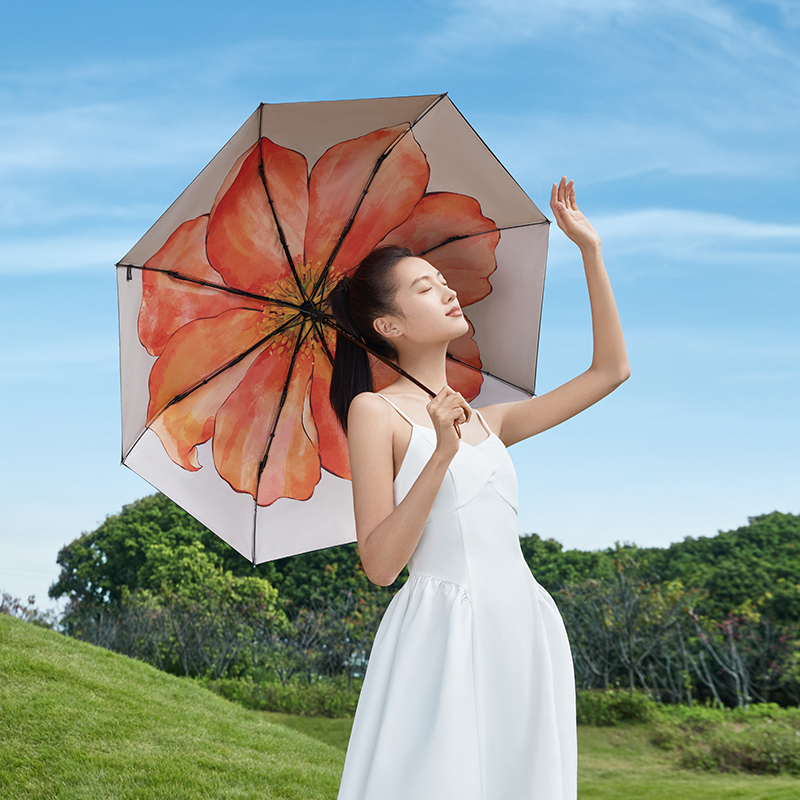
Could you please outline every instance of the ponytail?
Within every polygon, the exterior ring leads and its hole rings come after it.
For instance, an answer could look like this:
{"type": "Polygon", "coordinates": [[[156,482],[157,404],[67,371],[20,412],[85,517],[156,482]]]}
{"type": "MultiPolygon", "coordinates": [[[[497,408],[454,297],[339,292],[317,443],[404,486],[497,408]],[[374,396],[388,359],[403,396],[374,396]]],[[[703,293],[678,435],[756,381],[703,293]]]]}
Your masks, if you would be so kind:
{"type": "MultiPolygon", "coordinates": [[[[397,287],[391,276],[392,268],[401,260],[413,254],[407,248],[393,245],[379,248],[371,252],[350,275],[341,279],[328,296],[329,310],[340,326],[375,352],[390,359],[396,359],[397,354],[391,343],[374,329],[373,322],[381,316],[399,313],[394,301],[397,287]]],[[[337,333],[329,397],[334,413],[345,431],[350,404],[355,396],[366,391],[374,392],[374,387],[369,356],[366,350],[342,335],[337,333]]]]}

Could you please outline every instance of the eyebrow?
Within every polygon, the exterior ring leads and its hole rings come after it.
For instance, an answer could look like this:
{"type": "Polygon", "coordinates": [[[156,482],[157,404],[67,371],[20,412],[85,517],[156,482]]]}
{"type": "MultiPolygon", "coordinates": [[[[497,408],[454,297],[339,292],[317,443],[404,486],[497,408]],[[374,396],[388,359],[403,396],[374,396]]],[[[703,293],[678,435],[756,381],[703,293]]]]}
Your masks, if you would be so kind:
{"type": "MultiPolygon", "coordinates": [[[[417,283],[422,280],[431,280],[431,275],[422,275],[413,280],[409,287],[412,287],[417,283]]],[[[440,278],[444,278],[443,274],[437,270],[436,277],[440,278]]]]}

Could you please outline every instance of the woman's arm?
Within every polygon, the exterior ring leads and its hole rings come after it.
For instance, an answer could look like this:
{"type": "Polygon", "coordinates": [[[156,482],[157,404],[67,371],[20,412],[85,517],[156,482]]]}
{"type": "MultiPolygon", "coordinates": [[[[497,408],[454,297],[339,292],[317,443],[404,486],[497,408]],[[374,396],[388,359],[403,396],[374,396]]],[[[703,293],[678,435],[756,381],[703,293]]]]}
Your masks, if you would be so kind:
{"type": "Polygon", "coordinates": [[[461,395],[446,386],[427,407],[437,435],[437,446],[428,462],[402,502],[394,509],[393,494],[394,469],[393,456],[393,438],[399,422],[407,425],[387,403],[371,393],[364,393],[353,399],[348,416],[348,439],[357,536],[361,561],[368,578],[378,585],[390,585],[407,564],[419,540],[450,463],[458,450],[458,438],[453,422],[467,422],[472,411],[461,395]]]}
{"type": "Polygon", "coordinates": [[[526,400],[496,405],[482,409],[487,422],[507,446],[527,438],[562,422],[587,408],[611,392],[629,377],[630,371],[622,330],[612,290],[603,262],[598,234],[577,207],[573,182],[563,178],[558,185],[553,184],[550,204],[559,227],[579,248],[582,254],[591,308],[593,340],[593,355],[590,367],[574,379],[543,395],[526,400]]]}

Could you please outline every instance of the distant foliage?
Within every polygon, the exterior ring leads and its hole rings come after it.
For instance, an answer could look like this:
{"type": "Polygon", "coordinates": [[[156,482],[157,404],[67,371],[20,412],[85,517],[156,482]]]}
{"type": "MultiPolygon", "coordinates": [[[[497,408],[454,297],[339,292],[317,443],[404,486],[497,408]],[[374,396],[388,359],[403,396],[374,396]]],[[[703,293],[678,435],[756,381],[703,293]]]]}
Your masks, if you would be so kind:
{"type": "Polygon", "coordinates": [[[266,580],[278,591],[289,616],[342,591],[361,595],[372,594],[377,602],[385,605],[404,581],[404,574],[390,587],[377,587],[370,583],[362,568],[355,544],[315,551],[254,566],[191,516],[162,494],[154,494],[125,506],[119,514],[111,515],[94,531],[83,534],[61,550],[56,558],[61,570],[58,580],[50,587],[49,597],[89,602],[93,604],[119,604],[124,590],[132,592],[138,589],[158,590],[158,577],[152,565],[154,548],[162,548],[167,552],[174,552],[177,548],[199,544],[212,564],[237,577],[257,576],[266,580]]]}
{"type": "Polygon", "coordinates": [[[203,681],[206,687],[225,698],[252,709],[308,716],[320,716],[332,718],[351,716],[355,713],[359,693],[342,681],[326,679],[320,680],[309,686],[295,682],[289,684],[275,683],[258,683],[249,678],[242,680],[221,679],[203,681]]]}
{"type": "Polygon", "coordinates": [[[0,614],[4,614],[18,618],[46,628],[54,628],[58,622],[57,615],[53,612],[40,610],[36,605],[35,595],[29,596],[26,603],[8,593],[1,593],[0,598],[0,614]]]}
{"type": "MultiPolygon", "coordinates": [[[[369,583],[353,544],[278,560],[255,567],[160,493],[132,503],[62,549],[58,557],[61,572],[49,595],[70,600],[62,624],[68,633],[150,662],[170,672],[213,679],[246,678],[258,685],[307,685],[339,679],[355,687],[364,673],[379,620],[405,576],[386,589],[369,583]]],[[[564,550],[560,543],[533,535],[520,537],[521,550],[536,579],[553,594],[564,617],[572,648],[579,690],[626,690],[630,698],[642,691],[655,702],[745,707],[758,702],[800,704],[800,517],[775,512],[750,519],[749,525],[708,538],[688,539],[660,549],[620,545],[600,551],[564,550]]]]}
{"type": "Polygon", "coordinates": [[[664,580],[680,580],[684,586],[701,590],[704,594],[696,609],[701,616],[721,620],[741,609],[748,608],[767,617],[774,623],[797,623],[800,619],[800,516],[776,512],[749,518],[749,524],[735,530],[722,532],[713,537],[687,538],[666,548],[647,548],[639,551],[642,560],[652,572],[664,580]]]}
{"type": "Polygon", "coordinates": [[[663,708],[656,717],[651,741],[664,749],[676,751],[682,767],[709,771],[800,775],[800,708],[785,709],[773,704],[761,704],[746,708],[728,709],[676,706],[663,708]]]}
{"type": "Polygon", "coordinates": [[[642,548],[625,544],[599,551],[563,550],[562,545],[554,540],[543,540],[535,534],[521,537],[522,551],[537,580],[552,594],[567,586],[609,574],[612,560],[621,552],[629,552],[647,573],[660,582],[678,581],[688,590],[698,590],[695,611],[703,616],[720,620],[742,608],[762,613],[775,623],[795,623],[800,621],[800,516],[776,512],[749,518],[748,525],[710,537],[686,538],[665,548],[642,548]]]}
{"type": "Polygon", "coordinates": [[[578,692],[576,706],[578,723],[606,727],[629,723],[644,723],[652,721],[656,715],[659,706],[645,693],[640,691],[632,693],[621,690],[611,689],[609,690],[586,690],[578,692]]]}

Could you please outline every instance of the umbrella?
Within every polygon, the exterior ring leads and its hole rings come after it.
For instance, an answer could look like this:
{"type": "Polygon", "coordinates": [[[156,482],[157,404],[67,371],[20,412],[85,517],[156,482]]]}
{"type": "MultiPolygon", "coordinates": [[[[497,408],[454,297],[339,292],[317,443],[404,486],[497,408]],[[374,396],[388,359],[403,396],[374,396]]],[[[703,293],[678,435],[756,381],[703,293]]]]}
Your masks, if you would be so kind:
{"type": "MultiPolygon", "coordinates": [[[[255,563],[355,540],[346,441],[327,400],[336,332],[325,301],[334,284],[378,244],[402,244],[432,262],[457,291],[471,330],[449,347],[448,382],[479,406],[532,395],[549,223],[444,94],[414,97],[261,105],[164,214],[117,265],[120,327],[123,462],[255,563]]],[[[373,360],[376,387],[387,385],[396,373],[373,360]]]]}

